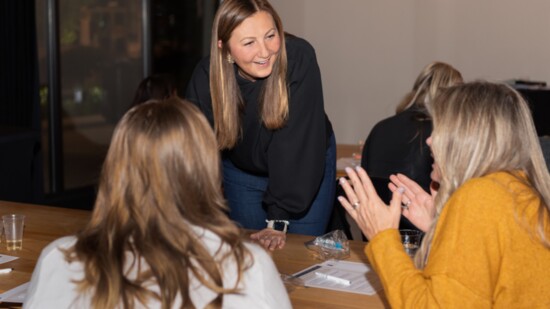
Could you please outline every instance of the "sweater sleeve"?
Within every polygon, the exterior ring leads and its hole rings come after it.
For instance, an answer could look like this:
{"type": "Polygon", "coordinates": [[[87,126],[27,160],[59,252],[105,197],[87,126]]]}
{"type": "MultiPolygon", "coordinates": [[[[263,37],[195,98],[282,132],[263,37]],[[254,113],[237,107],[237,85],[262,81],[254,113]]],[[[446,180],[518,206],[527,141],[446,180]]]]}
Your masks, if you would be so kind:
{"type": "Polygon", "coordinates": [[[268,150],[269,184],[263,201],[267,209],[267,215],[269,219],[289,219],[291,214],[300,214],[306,212],[311,204],[320,186],[324,172],[324,168],[327,138],[321,77],[314,50],[306,41],[297,38],[293,45],[287,43],[287,49],[289,66],[288,70],[289,98],[289,117],[286,125],[275,132],[268,150]]]}
{"type": "Polygon", "coordinates": [[[451,196],[444,209],[437,224],[426,267],[423,271],[416,269],[402,249],[397,229],[385,231],[373,238],[366,248],[365,252],[382,281],[390,303],[394,308],[431,308],[435,307],[452,308],[488,308],[492,306],[493,293],[498,277],[502,251],[506,241],[506,221],[502,205],[513,205],[513,197],[499,185],[489,179],[479,179],[466,183],[451,196]]]}

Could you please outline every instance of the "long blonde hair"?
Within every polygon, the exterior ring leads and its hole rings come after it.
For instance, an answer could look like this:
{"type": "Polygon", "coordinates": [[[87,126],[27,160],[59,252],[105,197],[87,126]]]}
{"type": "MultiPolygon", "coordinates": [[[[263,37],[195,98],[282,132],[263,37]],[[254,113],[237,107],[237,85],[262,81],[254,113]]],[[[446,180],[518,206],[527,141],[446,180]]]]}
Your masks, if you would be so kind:
{"type": "Polygon", "coordinates": [[[435,199],[436,217],[432,226],[425,236],[422,244],[415,258],[415,263],[420,269],[425,266],[430,244],[433,238],[436,223],[444,206],[452,194],[468,180],[499,171],[508,172],[531,188],[540,199],[537,224],[531,230],[546,248],[550,248],[550,241],[548,230],[550,211],[550,176],[547,169],[528,105],[516,91],[506,85],[483,82],[474,82],[452,87],[445,90],[435,99],[430,110],[434,125],[432,136],[432,148],[434,159],[438,164],[441,176],[439,191],[435,199]]]}
{"type": "Polygon", "coordinates": [[[439,91],[446,87],[452,86],[464,82],[460,72],[449,64],[441,62],[432,62],[423,68],[421,72],[416,79],[412,89],[397,106],[396,113],[399,113],[408,109],[414,106],[420,109],[425,109],[430,101],[434,99],[439,91]]]}
{"type": "Polygon", "coordinates": [[[224,212],[227,208],[221,189],[219,154],[216,141],[208,122],[195,106],[176,97],[162,102],[148,102],[134,107],[125,115],[117,126],[103,167],[98,194],[91,220],[87,226],[78,234],[75,246],[66,252],[67,261],[81,261],[84,265],[84,278],[78,282],[78,289],[83,294],[87,292],[92,295],[92,308],[134,308],[137,303],[146,304],[149,299],[157,299],[164,308],[171,308],[177,295],[181,295],[182,307],[193,308],[189,293],[190,276],[194,276],[205,286],[218,294],[207,308],[221,308],[224,293],[237,293],[237,289],[223,289],[221,263],[229,258],[234,259],[238,272],[237,285],[249,263],[249,253],[243,244],[241,232],[227,217],[224,212]],[[231,248],[226,255],[213,258],[195,231],[196,227],[207,229],[220,236],[222,243],[231,248]],[[158,284],[160,293],[156,294],[142,285],[149,281],[158,284]],[[129,264],[138,269],[135,280],[125,274],[129,264]],[[144,260],[148,267],[141,267],[140,260],[144,260]]]}
{"type": "Polygon", "coordinates": [[[224,149],[232,148],[237,142],[241,129],[240,112],[243,108],[244,104],[237,81],[233,64],[228,62],[227,58],[229,54],[228,42],[234,29],[240,25],[245,19],[258,12],[263,11],[269,13],[273,18],[281,41],[279,54],[274,64],[272,73],[265,79],[259,99],[261,120],[268,129],[278,129],[284,126],[289,114],[288,91],[286,82],[287,66],[287,58],[284,32],[282,22],[278,14],[266,0],[225,0],[220,6],[214,19],[212,30],[210,65],[210,88],[214,121],[214,126],[219,148],[224,149]],[[222,41],[221,48],[217,44],[222,41]]]}

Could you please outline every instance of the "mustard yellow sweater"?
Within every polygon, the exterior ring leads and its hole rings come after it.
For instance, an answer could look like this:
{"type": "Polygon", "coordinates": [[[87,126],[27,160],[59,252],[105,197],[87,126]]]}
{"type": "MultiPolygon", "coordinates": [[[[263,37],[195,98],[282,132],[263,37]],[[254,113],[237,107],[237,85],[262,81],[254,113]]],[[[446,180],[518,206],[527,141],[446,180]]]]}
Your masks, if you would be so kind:
{"type": "Polygon", "coordinates": [[[423,271],[416,269],[412,261],[403,250],[398,231],[394,229],[385,230],[374,237],[365,248],[365,252],[382,282],[390,304],[394,308],[550,308],[550,250],[544,248],[541,243],[534,239],[521,224],[523,218],[527,218],[529,224],[533,224],[539,201],[531,189],[522,184],[508,173],[501,172],[468,181],[453,194],[445,206],[437,224],[426,267],[423,271]]]}

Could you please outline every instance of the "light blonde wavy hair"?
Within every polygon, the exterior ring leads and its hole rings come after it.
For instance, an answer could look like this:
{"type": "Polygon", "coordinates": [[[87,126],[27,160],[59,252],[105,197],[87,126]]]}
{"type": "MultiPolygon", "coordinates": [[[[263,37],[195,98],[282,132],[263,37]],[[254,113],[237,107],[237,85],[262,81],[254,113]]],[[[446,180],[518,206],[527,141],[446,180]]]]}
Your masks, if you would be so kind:
{"type": "Polygon", "coordinates": [[[432,136],[432,148],[434,159],[438,164],[441,176],[440,186],[435,201],[436,217],[432,226],[426,234],[420,249],[415,257],[415,263],[418,268],[423,268],[426,264],[430,246],[439,215],[452,194],[468,180],[499,171],[508,172],[531,188],[540,199],[537,221],[534,226],[526,226],[532,233],[546,248],[550,248],[549,224],[550,212],[550,176],[547,169],[528,105],[518,93],[507,85],[479,81],[456,86],[446,89],[433,101],[430,110],[434,125],[432,136]]]}
{"type": "Polygon", "coordinates": [[[414,106],[421,109],[425,109],[429,102],[433,100],[439,91],[446,87],[452,86],[464,82],[460,72],[449,64],[441,62],[432,62],[423,68],[421,72],[417,77],[411,91],[403,99],[398,105],[396,109],[396,113],[402,112],[414,106]]]}
{"type": "Polygon", "coordinates": [[[223,289],[221,264],[228,259],[235,261],[238,272],[237,285],[252,260],[249,252],[243,245],[241,231],[225,216],[226,206],[221,189],[219,153],[214,135],[206,119],[194,105],[176,98],[171,98],[161,102],[148,102],[137,106],[128,111],[117,126],[103,167],[98,194],[91,220],[77,236],[77,241],[74,247],[66,252],[67,261],[81,261],[84,265],[84,278],[77,283],[79,292],[92,294],[92,308],[133,308],[138,304],[144,305],[151,299],[158,300],[164,308],[171,308],[177,295],[181,296],[183,308],[194,308],[189,293],[190,277],[194,276],[205,286],[219,294],[206,308],[221,308],[225,293],[238,293],[237,288],[223,289]],[[195,231],[194,227],[200,227],[211,231],[221,238],[222,243],[230,247],[230,251],[224,255],[213,258],[195,231]],[[137,278],[130,278],[125,274],[129,264],[137,270],[137,278]],[[156,293],[143,286],[147,282],[153,282],[159,286],[160,293],[156,293]],[[139,261],[146,261],[146,267],[139,261]]]}
{"type": "Polygon", "coordinates": [[[289,111],[288,92],[286,81],[287,67],[287,57],[285,43],[285,36],[281,19],[267,0],[224,0],[220,6],[214,19],[212,33],[210,64],[210,88],[214,120],[214,126],[219,148],[224,149],[232,148],[239,138],[241,130],[240,113],[244,106],[235,74],[234,64],[228,62],[227,58],[229,54],[228,42],[235,28],[239,26],[243,21],[258,12],[263,11],[268,13],[273,17],[281,42],[278,56],[274,64],[272,73],[265,79],[259,99],[261,120],[268,129],[278,129],[283,127],[287,120],[289,111]],[[220,40],[222,44],[220,49],[218,44],[220,40]]]}

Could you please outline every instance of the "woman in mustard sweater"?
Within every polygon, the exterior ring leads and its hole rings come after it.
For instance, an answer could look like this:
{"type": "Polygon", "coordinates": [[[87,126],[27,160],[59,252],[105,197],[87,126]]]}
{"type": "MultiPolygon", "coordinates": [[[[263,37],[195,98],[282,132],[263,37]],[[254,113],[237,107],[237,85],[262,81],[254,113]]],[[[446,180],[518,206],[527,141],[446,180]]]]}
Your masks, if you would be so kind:
{"type": "Polygon", "coordinates": [[[439,183],[439,190],[432,196],[418,189],[417,185],[402,176],[392,177],[393,198],[388,207],[379,199],[364,169],[348,170],[349,182],[341,179],[348,198],[339,197],[340,201],[370,241],[364,250],[369,260],[380,277],[390,304],[396,308],[493,308],[550,308],[550,194],[550,176],[544,162],[528,106],[518,93],[506,85],[483,82],[475,82],[448,88],[428,107],[435,126],[432,135],[427,141],[434,156],[432,180],[439,183]],[[426,231],[422,244],[412,262],[401,245],[398,225],[403,203],[408,204],[402,212],[414,223],[426,231]]]}

